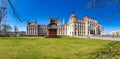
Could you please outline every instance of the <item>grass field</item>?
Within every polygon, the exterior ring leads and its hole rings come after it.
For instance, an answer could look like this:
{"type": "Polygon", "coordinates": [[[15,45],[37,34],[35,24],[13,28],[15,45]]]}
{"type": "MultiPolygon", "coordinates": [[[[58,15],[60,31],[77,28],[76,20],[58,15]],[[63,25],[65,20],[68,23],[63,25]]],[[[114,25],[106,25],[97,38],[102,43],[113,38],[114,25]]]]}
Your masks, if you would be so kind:
{"type": "Polygon", "coordinates": [[[96,39],[97,40],[93,39],[89,39],[77,38],[67,37],[55,38],[51,38],[35,37],[1,37],[0,40],[0,59],[91,59],[97,55],[94,53],[100,49],[104,49],[108,44],[115,42],[115,41],[100,40],[96,39]]]}

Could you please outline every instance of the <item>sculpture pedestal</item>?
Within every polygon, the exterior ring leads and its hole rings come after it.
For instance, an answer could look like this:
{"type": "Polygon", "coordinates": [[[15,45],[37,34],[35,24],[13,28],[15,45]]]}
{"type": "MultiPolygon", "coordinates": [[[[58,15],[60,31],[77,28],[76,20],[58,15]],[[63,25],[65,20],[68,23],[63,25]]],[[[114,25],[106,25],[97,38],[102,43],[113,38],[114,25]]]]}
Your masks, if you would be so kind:
{"type": "Polygon", "coordinates": [[[57,28],[48,28],[46,38],[54,38],[58,37],[57,34],[57,28]]]}

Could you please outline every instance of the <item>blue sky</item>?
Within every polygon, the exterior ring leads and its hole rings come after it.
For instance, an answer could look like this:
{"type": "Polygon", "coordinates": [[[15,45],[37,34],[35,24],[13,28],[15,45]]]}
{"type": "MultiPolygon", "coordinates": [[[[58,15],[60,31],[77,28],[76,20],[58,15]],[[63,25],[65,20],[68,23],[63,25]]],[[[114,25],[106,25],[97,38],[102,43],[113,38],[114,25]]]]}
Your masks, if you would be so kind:
{"type": "Polygon", "coordinates": [[[20,0],[14,1],[16,0],[11,0],[14,6],[16,11],[23,21],[22,23],[15,17],[12,11],[10,6],[8,6],[8,16],[7,14],[8,19],[8,23],[13,27],[16,25],[18,26],[19,30],[23,31],[27,30],[26,29],[27,20],[32,21],[33,21],[37,20],[39,24],[48,24],[49,18],[49,16],[57,18],[58,17],[60,17],[61,24],[63,20],[64,19],[66,23],[69,21],[69,18],[72,12],[74,11],[78,17],[78,18],[82,19],[85,15],[87,15],[92,18],[95,18],[103,25],[105,33],[106,34],[110,33],[112,31],[119,30],[120,28],[120,20],[119,20],[120,18],[118,14],[119,13],[114,13],[113,17],[112,15],[111,17],[110,15],[115,8],[114,6],[109,6],[105,8],[102,8],[98,10],[93,9],[95,8],[89,9],[87,9],[86,6],[89,0],[88,1],[86,0],[20,0]],[[108,20],[106,19],[110,18],[112,19],[108,20]]]}

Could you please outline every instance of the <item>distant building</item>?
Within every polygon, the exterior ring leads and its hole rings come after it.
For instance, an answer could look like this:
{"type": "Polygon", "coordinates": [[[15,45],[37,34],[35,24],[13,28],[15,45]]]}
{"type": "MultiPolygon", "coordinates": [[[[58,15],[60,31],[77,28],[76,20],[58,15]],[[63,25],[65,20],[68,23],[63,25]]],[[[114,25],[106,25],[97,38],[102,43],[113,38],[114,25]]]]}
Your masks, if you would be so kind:
{"type": "Polygon", "coordinates": [[[7,35],[11,36],[26,36],[26,31],[25,31],[13,32],[12,31],[7,33],[9,34],[7,35]],[[17,35],[16,34],[17,32],[17,35]]]}
{"type": "MultiPolygon", "coordinates": [[[[74,36],[81,36],[96,35],[103,35],[104,33],[104,29],[100,23],[94,18],[90,18],[87,16],[86,15],[83,19],[79,19],[75,14],[76,13],[72,13],[69,19],[69,21],[66,25],[63,20],[63,24],[61,26],[60,23],[60,19],[58,18],[49,18],[54,20],[51,21],[58,23],[57,24],[56,28],[57,26],[57,35],[61,35],[74,36]]],[[[38,25],[37,22],[28,22],[27,27],[27,35],[46,35],[47,33],[48,26],[46,25],[38,25]]],[[[54,25],[53,27],[55,27],[54,25]]]]}
{"type": "Polygon", "coordinates": [[[26,31],[19,31],[19,36],[26,36],[26,31]]]}
{"type": "Polygon", "coordinates": [[[120,36],[120,30],[116,31],[114,31],[109,34],[115,36],[120,36]]]}

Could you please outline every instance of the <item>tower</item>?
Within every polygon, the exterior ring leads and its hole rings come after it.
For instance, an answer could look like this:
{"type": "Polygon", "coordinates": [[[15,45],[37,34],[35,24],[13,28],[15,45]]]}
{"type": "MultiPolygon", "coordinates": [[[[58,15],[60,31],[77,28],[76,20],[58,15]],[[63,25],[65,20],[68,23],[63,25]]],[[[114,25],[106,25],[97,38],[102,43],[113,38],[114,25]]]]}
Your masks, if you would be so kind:
{"type": "Polygon", "coordinates": [[[48,25],[47,33],[46,38],[51,38],[58,37],[57,34],[57,27],[59,24],[59,18],[50,18],[50,21],[48,25]]]}
{"type": "Polygon", "coordinates": [[[69,23],[74,22],[77,20],[77,16],[76,16],[75,12],[73,12],[70,17],[69,19],[69,23]]]}

